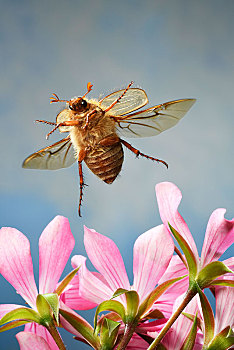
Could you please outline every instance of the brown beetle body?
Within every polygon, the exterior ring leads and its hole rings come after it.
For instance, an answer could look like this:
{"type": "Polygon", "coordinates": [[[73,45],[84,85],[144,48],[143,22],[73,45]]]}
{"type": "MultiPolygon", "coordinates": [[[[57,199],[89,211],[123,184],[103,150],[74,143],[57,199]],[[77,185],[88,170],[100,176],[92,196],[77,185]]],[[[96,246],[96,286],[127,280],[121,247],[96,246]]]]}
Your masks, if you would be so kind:
{"type": "Polygon", "coordinates": [[[84,116],[76,115],[75,111],[72,119],[81,121],[79,125],[71,127],[70,132],[70,138],[78,158],[81,151],[85,154],[83,160],[91,171],[106,183],[111,184],[118,175],[122,167],[124,155],[122,146],[119,138],[116,132],[115,124],[114,120],[110,118],[110,116],[101,109],[94,103],[96,101],[89,101],[88,107],[88,111],[95,111],[95,116],[89,122],[85,129],[85,125],[88,112],[84,113],[84,116]]]}

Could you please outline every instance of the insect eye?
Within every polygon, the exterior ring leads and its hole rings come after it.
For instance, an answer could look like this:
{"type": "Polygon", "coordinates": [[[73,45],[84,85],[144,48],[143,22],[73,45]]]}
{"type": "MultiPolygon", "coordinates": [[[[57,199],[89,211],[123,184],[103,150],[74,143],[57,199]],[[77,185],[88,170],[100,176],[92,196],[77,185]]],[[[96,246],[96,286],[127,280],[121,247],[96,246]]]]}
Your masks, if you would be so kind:
{"type": "Polygon", "coordinates": [[[81,106],[84,108],[88,107],[87,106],[87,101],[82,99],[81,102],[81,106]]]}

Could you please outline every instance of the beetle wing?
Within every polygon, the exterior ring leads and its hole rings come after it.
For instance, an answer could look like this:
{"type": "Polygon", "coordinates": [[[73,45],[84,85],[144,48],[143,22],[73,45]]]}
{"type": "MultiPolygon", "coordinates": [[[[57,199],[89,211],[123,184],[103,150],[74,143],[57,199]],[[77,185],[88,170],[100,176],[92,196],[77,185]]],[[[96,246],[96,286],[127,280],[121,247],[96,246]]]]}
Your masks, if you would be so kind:
{"type": "Polygon", "coordinates": [[[133,114],[123,116],[119,116],[113,117],[117,124],[116,127],[118,132],[123,136],[128,137],[145,137],[154,136],[172,127],[179,122],[180,119],[183,118],[186,113],[192,106],[196,100],[194,99],[180,99],[155,106],[145,110],[137,112],[133,114]]]}
{"type": "Polygon", "coordinates": [[[23,168],[34,169],[39,169],[56,170],[61,168],[65,168],[70,166],[76,161],[73,147],[69,136],[49,146],[34,153],[25,159],[22,165],[23,168]]]}
{"type": "MultiPolygon", "coordinates": [[[[144,106],[148,103],[148,99],[146,94],[144,90],[137,88],[129,88],[124,95],[110,110],[110,114],[114,116],[121,116],[128,113],[132,112],[144,106]]],[[[106,109],[124,93],[125,89],[123,89],[115,92],[105,97],[101,100],[99,102],[102,108],[106,109]]]]}
{"type": "MultiPolygon", "coordinates": [[[[68,109],[67,108],[63,109],[57,116],[56,121],[57,124],[62,123],[62,122],[71,120],[71,111],[68,109]]],[[[69,132],[71,128],[70,126],[60,126],[59,129],[60,132],[69,132]]]]}

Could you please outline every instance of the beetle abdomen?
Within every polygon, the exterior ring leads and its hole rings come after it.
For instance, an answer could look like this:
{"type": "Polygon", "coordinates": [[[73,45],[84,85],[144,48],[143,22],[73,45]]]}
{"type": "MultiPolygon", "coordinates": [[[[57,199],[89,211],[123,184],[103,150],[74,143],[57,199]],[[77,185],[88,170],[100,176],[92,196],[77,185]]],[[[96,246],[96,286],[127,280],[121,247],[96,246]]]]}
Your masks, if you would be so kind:
{"type": "Polygon", "coordinates": [[[87,154],[84,160],[89,169],[102,180],[107,183],[110,184],[113,182],[119,173],[122,167],[123,159],[123,150],[120,142],[113,145],[104,147],[97,147],[91,151],[87,153],[87,154]]]}

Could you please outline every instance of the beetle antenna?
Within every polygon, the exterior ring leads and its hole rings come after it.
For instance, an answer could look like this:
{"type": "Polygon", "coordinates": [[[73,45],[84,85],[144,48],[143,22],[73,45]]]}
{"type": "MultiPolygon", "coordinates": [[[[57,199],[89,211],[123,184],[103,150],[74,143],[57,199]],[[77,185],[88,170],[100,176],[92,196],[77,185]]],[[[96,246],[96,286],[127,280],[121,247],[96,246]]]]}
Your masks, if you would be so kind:
{"type": "Polygon", "coordinates": [[[50,97],[50,101],[51,99],[50,103],[59,102],[67,102],[67,103],[70,101],[66,100],[60,100],[58,96],[54,93],[52,93],[52,97],[50,97]]]}
{"type": "Polygon", "coordinates": [[[81,97],[84,98],[92,89],[93,85],[90,83],[92,82],[88,82],[87,85],[87,92],[81,97]]]}

